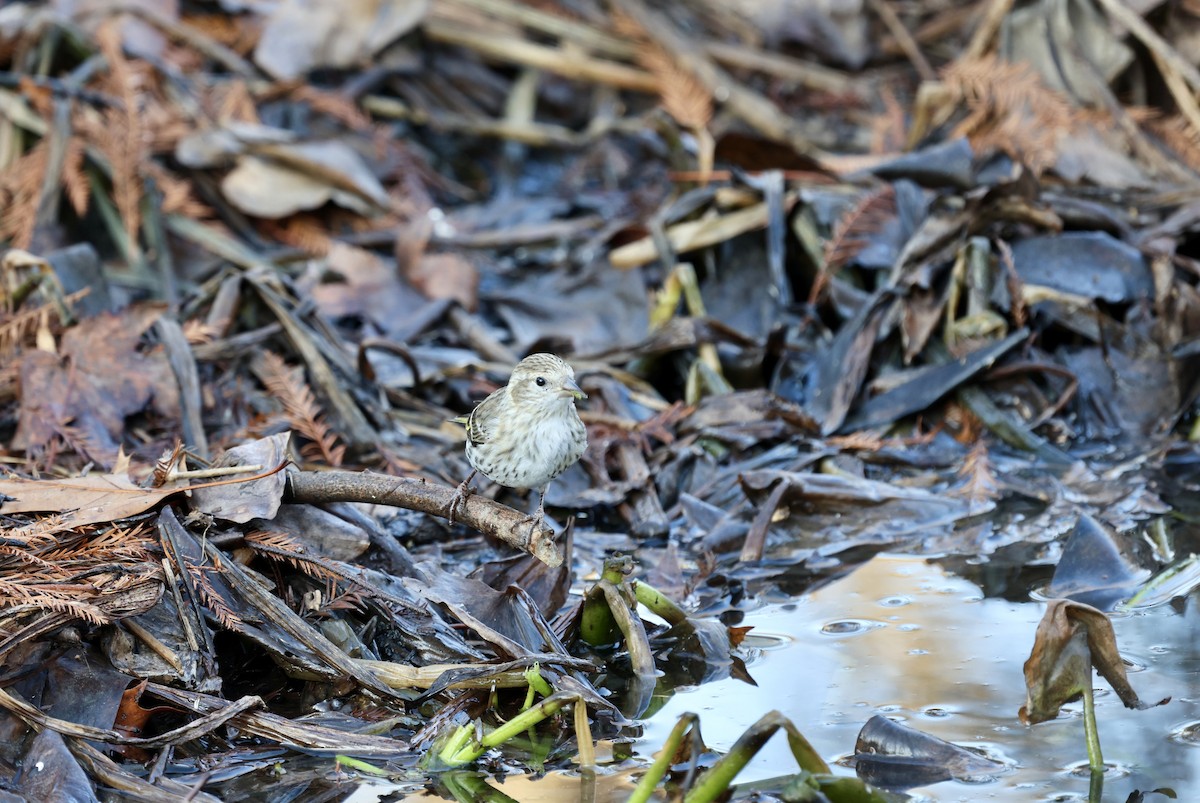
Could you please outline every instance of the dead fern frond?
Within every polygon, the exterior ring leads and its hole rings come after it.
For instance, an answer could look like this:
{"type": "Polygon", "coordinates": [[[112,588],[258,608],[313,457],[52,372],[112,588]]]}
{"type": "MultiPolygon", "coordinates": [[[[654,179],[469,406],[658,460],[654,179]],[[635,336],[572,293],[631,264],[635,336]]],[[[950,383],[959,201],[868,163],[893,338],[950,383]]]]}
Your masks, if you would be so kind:
{"type": "Polygon", "coordinates": [[[131,242],[136,242],[141,220],[140,208],[142,193],[141,169],[144,155],[143,133],[139,110],[139,90],[134,72],[122,49],[120,32],[116,22],[110,19],[100,26],[96,33],[96,40],[109,68],[108,83],[123,103],[117,108],[108,108],[103,111],[103,125],[97,130],[91,130],[93,143],[109,158],[112,169],[113,201],[121,217],[131,242]]]}
{"type": "Polygon", "coordinates": [[[25,348],[33,345],[39,329],[51,332],[52,319],[54,327],[61,327],[63,323],[61,315],[63,310],[72,311],[77,302],[90,293],[89,287],[62,297],[62,303],[27,309],[6,320],[0,315],[0,365],[16,370],[16,365],[4,365],[25,348]]]}
{"type": "Polygon", "coordinates": [[[267,236],[287,245],[301,250],[313,256],[326,256],[333,246],[334,240],[327,232],[328,222],[320,220],[309,214],[294,214],[285,219],[277,220],[264,220],[260,226],[267,236]]]}
{"type": "MultiPolygon", "coordinates": [[[[28,549],[13,545],[0,543],[0,571],[11,573],[25,568],[29,568],[41,572],[48,572],[54,569],[53,564],[28,549]]],[[[0,529],[0,540],[5,536],[0,529]]]]}
{"type": "Polygon", "coordinates": [[[74,596],[78,596],[78,589],[71,592],[46,586],[54,580],[47,578],[26,575],[20,578],[26,582],[15,581],[8,579],[0,579],[0,606],[6,605],[10,606],[24,604],[37,597],[46,597],[58,599],[68,599],[74,596]]]}
{"type": "Polygon", "coordinates": [[[890,88],[884,87],[879,93],[885,110],[872,118],[870,128],[871,133],[870,154],[882,154],[895,152],[903,147],[907,122],[906,111],[890,88]]]}
{"type": "Polygon", "coordinates": [[[0,324],[0,357],[11,359],[25,346],[30,344],[35,335],[38,328],[47,322],[52,311],[50,307],[41,307],[25,310],[0,324]]]}
{"type": "Polygon", "coordinates": [[[322,557],[306,555],[307,547],[284,532],[259,530],[244,535],[245,542],[252,550],[273,560],[285,563],[313,578],[332,583],[350,580],[322,557]]]}
{"type": "Polygon", "coordinates": [[[178,215],[195,220],[209,220],[216,216],[213,210],[194,196],[193,184],[178,177],[154,161],[148,161],[143,167],[143,172],[153,178],[162,196],[161,209],[163,214],[178,215]]]}
{"type": "Polygon", "coordinates": [[[0,541],[8,545],[32,551],[39,551],[56,543],[56,535],[71,527],[65,523],[64,514],[51,514],[34,519],[23,525],[8,527],[0,527],[0,541]]]}
{"type": "Polygon", "coordinates": [[[198,319],[189,319],[183,323],[183,333],[189,345],[201,345],[212,343],[220,333],[221,329],[218,325],[205,322],[198,319]]]}
{"type": "Polygon", "coordinates": [[[948,492],[951,494],[967,500],[972,510],[990,507],[990,503],[1000,497],[1000,490],[993,471],[985,442],[980,438],[971,448],[958,472],[961,483],[948,492]]]}
{"type": "Polygon", "coordinates": [[[681,126],[693,130],[706,128],[713,115],[713,98],[707,87],[698,80],[693,73],[682,67],[662,48],[652,46],[644,49],[639,56],[640,63],[658,79],[660,97],[663,107],[681,126]]]}
{"type": "Polygon", "coordinates": [[[244,625],[243,621],[227,603],[212,583],[209,574],[221,571],[215,566],[198,566],[188,565],[187,569],[201,598],[201,602],[213,615],[221,626],[232,632],[241,632],[244,625]]]}
{"type": "Polygon", "coordinates": [[[942,80],[953,96],[966,103],[969,114],[955,128],[953,136],[966,136],[977,151],[1000,149],[1038,174],[1054,164],[1057,156],[1057,141],[1060,133],[1071,130],[1078,124],[1078,118],[1069,100],[1062,94],[1047,87],[1032,67],[1025,63],[1008,62],[990,55],[979,59],[967,59],[951,63],[942,73],[942,80]]]}
{"type": "Polygon", "coordinates": [[[112,526],[86,540],[85,551],[80,554],[85,557],[102,551],[106,557],[127,555],[136,559],[134,562],[141,562],[150,558],[148,550],[157,545],[157,538],[151,537],[149,529],[145,522],[140,522],[130,526],[112,526]]]}
{"type": "Polygon", "coordinates": [[[844,451],[856,451],[875,452],[880,450],[886,445],[887,441],[877,434],[867,431],[860,431],[841,436],[833,436],[826,439],[826,444],[844,451]]]}
{"type": "Polygon", "coordinates": [[[62,613],[84,620],[93,625],[103,625],[109,623],[109,617],[99,608],[86,602],[75,599],[59,598],[44,594],[38,594],[23,599],[7,598],[0,598],[0,609],[7,608],[22,608],[27,606],[31,609],[62,613]]]}
{"type": "Polygon", "coordinates": [[[1200,134],[1183,115],[1173,115],[1171,116],[1148,120],[1145,125],[1154,134],[1189,167],[1193,170],[1200,171],[1200,134]]]}
{"type": "Polygon", "coordinates": [[[269,391],[282,405],[289,424],[297,433],[311,442],[301,447],[301,454],[308,460],[323,460],[328,466],[339,467],[343,461],[346,447],[340,443],[338,436],[327,424],[311,390],[278,355],[268,351],[264,353],[257,364],[259,377],[269,391]]]}
{"type": "Polygon", "coordinates": [[[205,14],[193,13],[185,16],[182,21],[185,25],[198,31],[243,56],[247,55],[253,50],[261,36],[262,25],[254,15],[205,14]]]}
{"type": "Polygon", "coordinates": [[[215,105],[214,118],[221,123],[239,122],[256,124],[260,122],[256,102],[244,80],[236,79],[213,87],[210,105],[215,105]]]}
{"type": "Polygon", "coordinates": [[[7,239],[13,248],[27,249],[31,243],[35,226],[40,191],[48,161],[48,146],[44,138],[0,173],[0,239],[7,239]]]}
{"type": "Polygon", "coordinates": [[[637,61],[657,79],[660,101],[665,111],[682,127],[691,131],[697,140],[699,170],[704,177],[712,172],[715,143],[708,129],[714,110],[714,99],[710,90],[697,76],[657,42],[635,19],[617,9],[613,15],[615,29],[620,35],[638,41],[637,61]]]}
{"type": "Polygon", "coordinates": [[[881,189],[865,194],[835,222],[830,238],[824,243],[822,264],[809,294],[809,303],[814,304],[820,299],[828,283],[840,268],[866,246],[868,236],[877,232],[896,214],[896,206],[894,185],[889,184],[881,189]]]}
{"type": "Polygon", "coordinates": [[[81,217],[85,215],[89,206],[90,194],[90,189],[87,177],[84,171],[84,162],[85,148],[83,140],[77,136],[71,136],[67,142],[63,165],[62,179],[66,197],[76,214],[81,217]]]}

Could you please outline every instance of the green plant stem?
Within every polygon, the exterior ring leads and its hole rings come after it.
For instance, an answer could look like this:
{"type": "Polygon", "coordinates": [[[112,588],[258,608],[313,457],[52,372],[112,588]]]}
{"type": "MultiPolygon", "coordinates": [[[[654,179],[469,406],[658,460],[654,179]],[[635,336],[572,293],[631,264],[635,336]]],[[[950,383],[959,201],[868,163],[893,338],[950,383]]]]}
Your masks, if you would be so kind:
{"type": "Polygon", "coordinates": [[[642,581],[634,581],[635,596],[638,602],[673,626],[687,622],[687,613],[675,603],[653,587],[642,581]]]}
{"type": "Polygon", "coordinates": [[[337,755],[335,759],[339,765],[351,768],[364,774],[381,777],[385,777],[391,774],[386,770],[375,766],[362,760],[343,755],[337,755]]]}
{"type": "Polygon", "coordinates": [[[627,803],[646,803],[659,783],[665,775],[687,732],[698,724],[698,716],[693,713],[686,713],[681,716],[668,736],[655,761],[641,778],[628,799],[627,803]]]}
{"type": "Polygon", "coordinates": [[[1084,724],[1089,766],[1093,774],[1104,772],[1104,762],[1098,732],[1098,727],[1094,705],[1094,697],[1089,670],[1089,677],[1083,688],[1083,702],[1084,724]]]}
{"type": "Polygon", "coordinates": [[[496,747],[557,713],[569,702],[581,702],[577,692],[556,692],[528,710],[524,711],[480,739],[474,737],[475,729],[473,725],[466,725],[460,728],[447,742],[446,746],[439,752],[439,759],[448,766],[456,767],[471,763],[477,759],[488,749],[496,747]]]}

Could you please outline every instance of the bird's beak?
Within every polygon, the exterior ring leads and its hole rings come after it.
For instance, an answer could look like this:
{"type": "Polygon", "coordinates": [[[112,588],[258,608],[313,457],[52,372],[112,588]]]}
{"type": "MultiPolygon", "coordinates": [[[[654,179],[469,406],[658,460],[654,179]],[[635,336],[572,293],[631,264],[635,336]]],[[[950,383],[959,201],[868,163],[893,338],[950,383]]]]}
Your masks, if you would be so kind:
{"type": "Polygon", "coordinates": [[[583,392],[577,383],[572,379],[568,379],[563,384],[562,391],[564,396],[569,396],[578,399],[587,399],[587,394],[583,392]]]}

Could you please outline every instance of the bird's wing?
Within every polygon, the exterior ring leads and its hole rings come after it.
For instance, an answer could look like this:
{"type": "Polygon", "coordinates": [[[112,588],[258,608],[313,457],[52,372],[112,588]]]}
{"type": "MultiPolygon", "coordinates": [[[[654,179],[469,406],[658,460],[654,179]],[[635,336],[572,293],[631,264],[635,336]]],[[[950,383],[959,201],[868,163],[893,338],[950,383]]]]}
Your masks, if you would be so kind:
{"type": "Polygon", "coordinates": [[[482,444],[488,442],[495,436],[500,410],[503,401],[504,387],[491,394],[473,409],[466,422],[468,440],[475,444],[482,444]]]}

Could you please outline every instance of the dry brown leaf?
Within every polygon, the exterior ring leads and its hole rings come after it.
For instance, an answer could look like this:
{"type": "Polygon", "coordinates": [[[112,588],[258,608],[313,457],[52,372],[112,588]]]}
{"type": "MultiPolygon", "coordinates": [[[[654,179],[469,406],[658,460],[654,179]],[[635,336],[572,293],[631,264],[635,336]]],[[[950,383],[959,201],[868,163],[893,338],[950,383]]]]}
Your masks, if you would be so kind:
{"type": "Polygon", "coordinates": [[[1027,690],[1027,703],[1018,712],[1023,723],[1034,724],[1056,718],[1061,706],[1091,686],[1093,665],[1109,683],[1127,708],[1145,708],[1166,703],[1169,699],[1153,704],[1143,704],[1129,683],[1124,663],[1119,653],[1112,625],[1107,615],[1091,606],[1069,600],[1051,600],[1037,629],[1031,654],[1024,667],[1027,690]]]}
{"type": "Polygon", "coordinates": [[[252,147],[253,155],[248,153],[240,158],[237,165],[221,182],[222,191],[233,204],[246,213],[265,218],[280,218],[302,210],[314,209],[330,201],[364,215],[371,215],[388,207],[390,200],[385,190],[361,156],[344,142],[330,140],[322,142],[257,144],[252,147]]]}
{"type": "Polygon", "coordinates": [[[304,287],[324,314],[336,318],[351,315],[363,315],[383,331],[388,331],[398,318],[425,302],[421,296],[398,276],[396,270],[377,255],[364,249],[334,241],[329,250],[326,266],[322,273],[321,282],[304,287]]]}
{"type": "Polygon", "coordinates": [[[92,474],[84,477],[61,480],[36,480],[20,478],[0,479],[0,493],[9,498],[0,503],[0,513],[7,515],[19,513],[58,513],[62,515],[57,529],[62,530],[93,524],[105,523],[133,516],[152,508],[165,498],[181,489],[142,488],[133,483],[127,476],[115,474],[92,474]]]}
{"type": "Polygon", "coordinates": [[[423,255],[407,273],[408,281],[430,299],[448,298],[456,300],[468,311],[475,311],[478,301],[479,274],[474,265],[459,253],[428,253],[423,255]]]}
{"type": "Polygon", "coordinates": [[[21,407],[13,446],[35,452],[49,447],[52,440],[59,438],[102,465],[111,467],[125,428],[125,418],[152,405],[157,413],[171,420],[179,416],[178,383],[162,349],[140,350],[141,335],[162,315],[163,307],[155,305],[136,305],[118,314],[101,314],[65,331],[58,355],[41,350],[27,353],[21,359],[21,407]]]}
{"type": "Polygon", "coordinates": [[[45,448],[54,437],[62,438],[105,466],[113,465],[126,417],[152,406],[163,417],[174,418],[179,414],[178,383],[161,349],[142,351],[139,347],[141,337],[163,312],[161,305],[136,305],[118,314],[97,315],[68,330],[63,336],[59,355],[37,350],[23,355],[21,362],[22,403],[13,446],[34,451],[45,448]]]}

